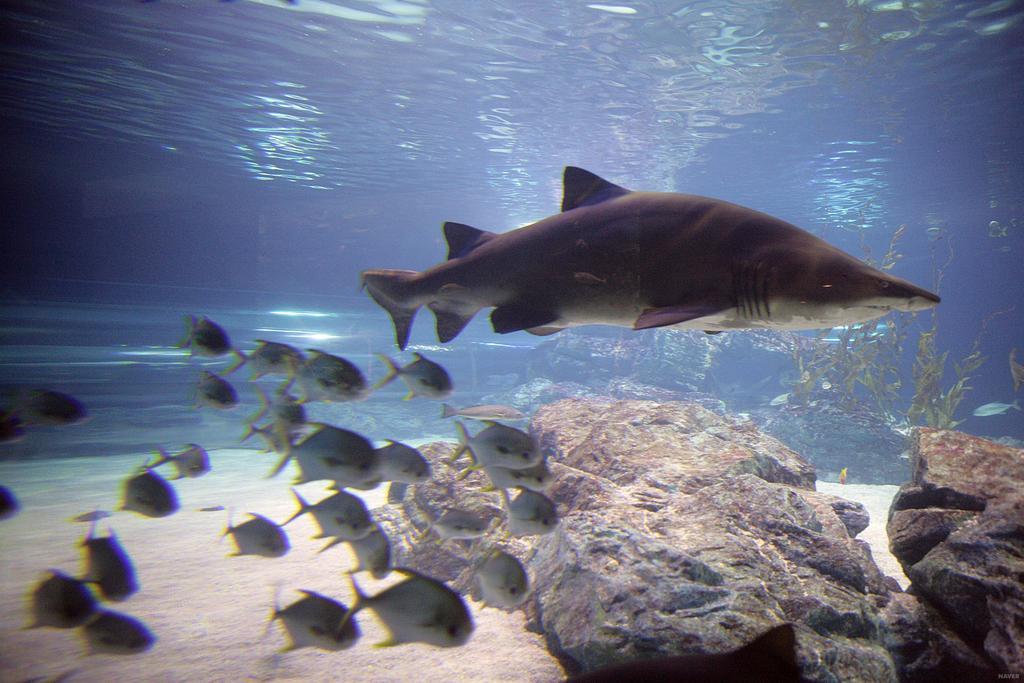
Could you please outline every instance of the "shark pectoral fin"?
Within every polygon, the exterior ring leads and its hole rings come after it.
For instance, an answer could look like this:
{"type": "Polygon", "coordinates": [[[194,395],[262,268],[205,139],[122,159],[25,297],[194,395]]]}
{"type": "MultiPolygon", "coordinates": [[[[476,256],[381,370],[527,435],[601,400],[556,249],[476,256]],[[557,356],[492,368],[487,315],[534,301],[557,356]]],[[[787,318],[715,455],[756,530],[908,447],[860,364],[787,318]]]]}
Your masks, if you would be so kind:
{"type": "Polygon", "coordinates": [[[673,325],[693,320],[717,313],[724,309],[712,306],[699,305],[682,305],[645,309],[634,323],[633,330],[646,329],[673,325]]]}
{"type": "Polygon", "coordinates": [[[550,326],[559,316],[552,311],[514,303],[497,306],[492,312],[490,318],[494,331],[501,334],[550,326]]]}
{"type": "Polygon", "coordinates": [[[528,328],[524,331],[536,336],[547,336],[555,334],[566,328],[555,326],[541,326],[539,327],[528,328]]]}
{"type": "Polygon", "coordinates": [[[475,315],[475,311],[465,314],[458,311],[444,310],[437,304],[430,304],[429,307],[434,313],[436,320],[436,331],[438,339],[441,343],[447,343],[456,337],[462,331],[475,315]]]}

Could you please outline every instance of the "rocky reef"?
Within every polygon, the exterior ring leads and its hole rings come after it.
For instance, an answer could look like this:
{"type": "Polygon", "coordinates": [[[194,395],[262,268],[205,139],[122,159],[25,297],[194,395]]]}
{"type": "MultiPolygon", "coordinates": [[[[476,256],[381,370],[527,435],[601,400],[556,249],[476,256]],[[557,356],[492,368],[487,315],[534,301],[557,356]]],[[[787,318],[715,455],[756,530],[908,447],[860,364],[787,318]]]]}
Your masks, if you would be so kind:
{"type": "Polygon", "coordinates": [[[503,514],[499,494],[484,490],[487,481],[476,471],[461,479],[446,462],[456,447],[450,443],[433,443],[422,450],[435,466],[431,482],[413,487],[401,501],[374,512],[393,542],[395,563],[422,569],[474,595],[473,571],[489,549],[500,546],[523,561],[533,580],[533,594],[524,606],[530,627],[543,635],[569,674],[637,658],[728,651],[785,621],[796,626],[799,661],[805,681],[940,681],[954,675],[966,680],[1019,666],[1021,635],[1020,471],[980,466],[976,483],[964,484],[970,473],[921,454],[963,452],[980,463],[979,440],[954,433],[917,431],[917,475],[901,496],[890,528],[923,529],[932,546],[907,534],[894,534],[893,546],[917,559],[907,566],[916,588],[907,594],[877,569],[867,544],[855,538],[869,520],[862,505],[814,491],[815,468],[748,419],[723,416],[695,403],[569,398],[541,407],[530,426],[546,455],[554,480],[547,493],[557,504],[561,522],[555,532],[534,538],[508,538],[500,522],[478,541],[416,540],[453,503],[501,520],[503,514]],[[1000,483],[987,482],[984,473],[1007,479],[1000,483]],[[923,514],[919,524],[901,513],[923,514]]]}
{"type": "Polygon", "coordinates": [[[1024,672],[1024,451],[954,431],[922,428],[914,431],[912,480],[902,486],[891,507],[888,529],[892,551],[903,566],[911,583],[908,612],[918,611],[943,634],[942,641],[908,654],[906,666],[931,665],[936,658],[945,658],[948,670],[1024,672]]]}
{"type": "Polygon", "coordinates": [[[806,387],[800,401],[770,402],[791,392],[800,379],[793,359],[828,346],[824,341],[785,332],[751,331],[713,335],[683,330],[651,330],[639,332],[588,328],[586,333],[568,330],[539,345],[529,358],[530,379],[517,388],[490,396],[487,401],[508,402],[527,412],[562,398],[581,397],[696,402],[717,413],[747,414],[766,432],[798,452],[818,469],[821,478],[835,481],[840,470],[847,467],[850,483],[877,483],[902,484],[909,476],[909,461],[901,455],[907,450],[906,436],[893,428],[892,419],[871,403],[854,399],[844,388],[821,380],[806,387]]]}

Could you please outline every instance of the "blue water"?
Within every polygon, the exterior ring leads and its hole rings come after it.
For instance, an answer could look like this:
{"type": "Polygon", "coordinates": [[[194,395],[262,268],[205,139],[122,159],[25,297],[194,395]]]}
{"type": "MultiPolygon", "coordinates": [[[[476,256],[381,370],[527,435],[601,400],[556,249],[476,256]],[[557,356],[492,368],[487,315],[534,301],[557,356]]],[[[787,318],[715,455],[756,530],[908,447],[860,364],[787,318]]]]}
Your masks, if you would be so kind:
{"type": "MultiPolygon", "coordinates": [[[[7,391],[34,384],[70,391],[92,407],[98,418],[74,433],[49,428],[5,449],[14,458],[132,448],[169,439],[183,423],[217,441],[237,438],[237,419],[186,411],[195,365],[169,347],[180,337],[182,313],[209,313],[245,345],[260,335],[342,353],[375,374],[382,371],[370,353],[393,351],[387,316],[358,291],[358,271],[373,267],[425,268],[444,258],[439,223],[449,219],[496,231],[509,230],[557,211],[563,165],[580,165],[626,187],[705,194],[748,205],[800,225],[857,256],[880,258],[897,226],[907,226],[894,273],[926,287],[935,286],[936,266],[952,256],[939,288],[937,345],[951,365],[968,354],[984,320],[996,311],[979,343],[986,358],[956,416],[972,434],[1024,438],[1021,413],[975,419],[969,413],[981,403],[1014,400],[1006,356],[1015,345],[1024,360],[1024,178],[1020,73],[1024,73],[1024,2],[935,2],[473,2],[280,0],[46,3],[19,0],[3,4],[0,40],[0,222],[4,229],[0,321],[0,381],[7,391]],[[281,310],[314,311],[328,317],[281,317],[281,310]]],[[[457,341],[436,352],[460,380],[468,402],[501,385],[524,380],[522,350],[540,342],[524,334],[494,336],[482,314],[457,341]]],[[[932,323],[929,313],[912,322],[901,363],[904,401],[909,400],[916,335],[932,323]]],[[[413,344],[437,345],[425,315],[414,330],[413,344]]]]}

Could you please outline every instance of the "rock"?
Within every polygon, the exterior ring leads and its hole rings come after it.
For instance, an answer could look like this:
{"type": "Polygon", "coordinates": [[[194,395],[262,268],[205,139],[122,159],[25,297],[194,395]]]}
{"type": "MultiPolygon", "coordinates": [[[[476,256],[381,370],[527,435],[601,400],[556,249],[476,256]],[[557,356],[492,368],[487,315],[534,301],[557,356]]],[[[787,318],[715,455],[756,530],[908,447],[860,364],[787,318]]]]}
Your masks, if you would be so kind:
{"type": "Polygon", "coordinates": [[[831,503],[832,509],[843,523],[850,537],[854,538],[869,526],[870,520],[868,512],[864,506],[860,503],[840,498],[835,498],[831,503]]]}
{"type": "Polygon", "coordinates": [[[921,598],[922,603],[943,615],[952,629],[966,644],[985,654],[989,668],[1001,671],[1024,671],[1024,478],[1024,451],[954,431],[920,428],[914,432],[913,477],[894,498],[888,526],[893,550],[911,580],[910,591],[921,598]]]}
{"type": "Polygon", "coordinates": [[[528,559],[537,584],[530,619],[570,670],[588,670],[638,657],[718,652],[737,648],[779,622],[797,623],[803,673],[808,680],[893,680],[895,669],[881,641],[884,628],[879,609],[887,600],[888,588],[864,547],[849,537],[859,522],[844,523],[835,508],[855,511],[858,506],[813,491],[814,469],[787,448],[748,423],[721,417],[696,405],[625,401],[615,402],[568,400],[538,410],[532,425],[558,477],[550,493],[563,516],[559,531],[538,540],[528,559]]]}
{"type": "Polygon", "coordinates": [[[887,626],[884,641],[896,664],[902,681],[925,682],[992,680],[995,673],[989,662],[964,643],[950,627],[941,614],[911,594],[897,593],[890,596],[890,600],[883,611],[883,617],[887,626]]]}

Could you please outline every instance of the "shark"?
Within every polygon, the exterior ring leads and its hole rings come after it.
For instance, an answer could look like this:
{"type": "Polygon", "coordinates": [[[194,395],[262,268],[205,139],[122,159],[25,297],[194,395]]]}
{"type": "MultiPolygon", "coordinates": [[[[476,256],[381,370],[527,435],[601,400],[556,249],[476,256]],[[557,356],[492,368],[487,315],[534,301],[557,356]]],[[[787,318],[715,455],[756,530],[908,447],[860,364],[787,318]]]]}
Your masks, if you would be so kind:
{"type": "Polygon", "coordinates": [[[481,309],[492,308],[490,320],[495,333],[527,332],[545,336],[570,327],[595,324],[624,326],[639,330],[662,327],[702,330],[711,333],[741,329],[812,329],[854,324],[878,318],[892,311],[916,312],[938,305],[940,296],[870,265],[790,223],[759,211],[718,199],[680,193],[631,191],[579,167],[564,168],[561,212],[510,232],[496,233],[449,221],[442,225],[448,248],[447,260],[422,272],[398,269],[363,270],[360,281],[374,301],[391,315],[397,347],[405,349],[415,314],[425,305],[435,315],[437,337],[443,344],[455,338],[481,309]]]}

